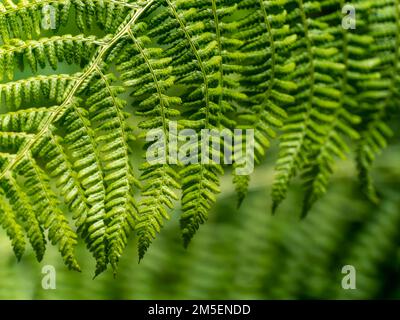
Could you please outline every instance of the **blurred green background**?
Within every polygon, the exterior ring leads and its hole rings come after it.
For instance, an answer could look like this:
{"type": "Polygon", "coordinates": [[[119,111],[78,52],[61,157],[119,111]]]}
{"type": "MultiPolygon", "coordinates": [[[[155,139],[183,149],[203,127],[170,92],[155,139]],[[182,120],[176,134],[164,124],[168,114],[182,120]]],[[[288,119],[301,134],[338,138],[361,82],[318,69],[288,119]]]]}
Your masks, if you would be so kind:
{"type": "Polygon", "coordinates": [[[0,232],[0,299],[305,299],[314,298],[345,299],[400,298],[400,252],[399,248],[400,232],[400,145],[393,143],[378,160],[374,173],[377,187],[383,200],[376,206],[370,203],[359,193],[355,167],[352,161],[339,163],[329,192],[315,207],[306,219],[299,220],[302,197],[302,184],[294,184],[289,198],[275,216],[271,215],[269,194],[273,175],[274,152],[270,153],[269,162],[260,167],[253,178],[249,195],[240,209],[236,209],[236,199],[230,180],[223,180],[223,192],[219,197],[219,203],[210,214],[210,221],[201,228],[188,250],[182,248],[178,225],[179,210],[173,214],[174,219],[167,224],[160,237],[156,240],[142,263],[138,264],[134,239],[122,259],[119,272],[115,279],[110,271],[93,280],[94,262],[84,246],[78,247],[78,257],[83,269],[82,273],[67,271],[54,247],[49,249],[43,262],[38,265],[32,252],[27,255],[18,264],[4,232],[0,232]],[[57,290],[43,290],[42,285],[42,268],[46,265],[53,265],[57,272],[57,290]],[[344,290],[341,285],[343,276],[341,272],[343,265],[353,265],[356,269],[356,290],[344,290]]]}

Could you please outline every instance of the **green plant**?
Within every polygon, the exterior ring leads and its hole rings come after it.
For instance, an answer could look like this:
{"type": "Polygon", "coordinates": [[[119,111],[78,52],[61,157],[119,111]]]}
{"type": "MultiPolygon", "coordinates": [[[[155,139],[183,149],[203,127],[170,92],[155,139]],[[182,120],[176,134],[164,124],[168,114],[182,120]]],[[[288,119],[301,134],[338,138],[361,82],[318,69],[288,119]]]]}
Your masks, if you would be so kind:
{"type": "Polygon", "coordinates": [[[295,183],[288,199],[282,204],[279,215],[271,216],[271,208],[266,208],[265,194],[271,191],[273,168],[271,163],[260,166],[250,188],[246,203],[235,215],[235,191],[228,176],[222,179],[223,194],[211,212],[209,221],[193,239],[189,251],[182,248],[179,232],[179,213],[173,214],[172,221],[168,223],[140,265],[131,262],[135,254],[136,238],[131,240],[120,262],[117,278],[113,278],[111,273],[104,273],[92,282],[91,271],[94,265],[94,260],[81,243],[77,248],[77,255],[82,264],[83,273],[69,272],[60,260],[55,248],[49,248],[44,260],[38,265],[31,251],[18,263],[9,247],[8,241],[4,235],[0,235],[0,247],[2,254],[0,265],[0,299],[222,299],[384,299],[398,299],[400,295],[399,242],[400,198],[396,189],[400,178],[399,157],[399,146],[391,146],[377,162],[375,168],[377,186],[384,192],[380,204],[372,205],[361,198],[349,161],[340,163],[333,179],[333,186],[329,193],[315,205],[306,219],[300,222],[293,212],[303,194],[301,184],[295,183]],[[341,283],[343,276],[341,269],[349,263],[357,269],[357,290],[343,290],[341,283]],[[57,269],[57,290],[43,290],[41,268],[51,264],[57,269]]]}
{"type": "MultiPolygon", "coordinates": [[[[398,85],[399,3],[395,0],[354,0],[357,11],[357,29],[345,30],[342,25],[344,1],[270,0],[151,0],[143,1],[103,0],[52,0],[18,1],[4,0],[0,5],[0,76],[5,79],[0,85],[0,91],[4,104],[0,118],[0,222],[10,236],[17,258],[25,251],[25,233],[40,260],[43,256],[47,239],[57,245],[66,264],[70,269],[80,270],[74,251],[79,234],[97,261],[96,275],[105,270],[110,263],[115,270],[132,231],[138,234],[139,258],[143,256],[180,196],[182,205],[181,227],[185,245],[189,242],[215,202],[224,168],[216,164],[192,164],[181,167],[172,163],[152,165],[138,159],[144,154],[132,141],[157,128],[170,137],[168,121],[177,120],[181,129],[193,129],[200,134],[202,129],[255,129],[255,161],[261,162],[279,127],[283,130],[273,194],[274,210],[285,197],[292,178],[300,173],[304,176],[306,191],[303,214],[325,193],[336,159],[345,157],[351,146],[356,145],[358,164],[363,187],[371,200],[378,201],[369,173],[374,159],[391,134],[387,119],[398,111],[398,85]],[[42,24],[47,5],[54,9],[56,31],[50,37],[42,24]],[[79,71],[66,74],[55,74],[48,71],[66,64],[79,67],[79,71]],[[17,68],[29,67],[34,74],[30,77],[19,80],[17,68]],[[63,25],[77,25],[76,35],[63,34],[63,25]],[[77,229],[72,227],[66,212],[71,212],[77,229]],[[132,96],[129,100],[122,95],[126,91],[132,96]],[[133,111],[125,105],[132,100],[133,111]]],[[[250,177],[233,175],[240,204],[247,192],[250,177]]],[[[208,148],[211,154],[223,155],[214,146],[208,148]]]]}

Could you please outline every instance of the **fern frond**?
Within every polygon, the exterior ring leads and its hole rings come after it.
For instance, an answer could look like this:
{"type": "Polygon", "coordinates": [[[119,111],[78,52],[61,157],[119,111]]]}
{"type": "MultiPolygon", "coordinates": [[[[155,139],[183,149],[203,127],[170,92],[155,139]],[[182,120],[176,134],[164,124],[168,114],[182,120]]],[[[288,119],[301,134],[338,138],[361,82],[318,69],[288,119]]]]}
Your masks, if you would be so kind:
{"type": "Polygon", "coordinates": [[[391,115],[398,113],[399,109],[398,105],[400,100],[398,91],[400,83],[399,72],[400,52],[399,54],[400,38],[400,27],[399,23],[400,17],[400,3],[396,0],[391,1],[375,1],[371,10],[370,22],[368,31],[375,40],[371,49],[373,55],[379,58],[381,62],[376,68],[376,72],[380,72],[380,77],[376,79],[372,79],[364,84],[363,88],[365,92],[361,94],[360,98],[362,105],[362,109],[360,113],[364,120],[360,127],[361,137],[357,150],[357,161],[361,185],[364,192],[370,200],[376,203],[379,199],[372,180],[371,171],[375,158],[387,146],[388,140],[394,133],[387,123],[391,115]]]}
{"type": "MultiPolygon", "coordinates": [[[[177,141],[178,137],[170,129],[170,122],[181,114],[175,108],[181,103],[178,97],[169,96],[167,92],[174,83],[175,79],[172,75],[171,60],[163,57],[163,52],[161,48],[146,48],[146,44],[150,43],[150,38],[134,35],[147,26],[136,25],[134,29],[128,32],[131,44],[127,46],[126,50],[119,62],[119,70],[122,74],[122,78],[126,87],[132,87],[131,95],[138,110],[137,115],[145,119],[137,125],[146,133],[148,129],[160,136],[163,142],[159,152],[164,154],[160,161],[150,161],[142,165],[141,169],[142,173],[140,179],[143,184],[141,195],[142,199],[139,204],[139,221],[136,227],[138,235],[139,259],[142,259],[150,244],[163,225],[163,219],[169,219],[168,210],[173,208],[173,202],[178,199],[175,190],[180,188],[178,175],[170,164],[174,162],[169,156],[173,151],[170,143],[171,139],[177,141]]],[[[147,150],[151,145],[146,145],[147,150]]]]}
{"type": "Polygon", "coordinates": [[[90,206],[87,211],[86,221],[80,224],[80,231],[88,246],[88,248],[93,254],[97,262],[97,267],[96,274],[98,274],[106,269],[107,263],[105,244],[106,229],[105,220],[105,200],[106,192],[103,179],[104,175],[101,165],[101,158],[95,146],[97,146],[94,133],[90,126],[87,111],[80,108],[78,104],[74,108],[69,110],[60,121],[60,127],[66,128],[68,134],[64,137],[64,141],[67,145],[67,150],[71,153],[73,160],[73,167],[84,191],[87,204],[90,206]]]}
{"type": "Polygon", "coordinates": [[[309,15],[319,13],[323,8],[323,4],[315,1],[298,1],[291,2],[297,6],[288,17],[288,21],[297,25],[292,29],[301,35],[291,50],[297,52],[290,60],[297,65],[296,69],[288,78],[297,82],[298,86],[296,97],[296,105],[289,109],[289,117],[286,122],[281,140],[281,148],[278,161],[276,178],[273,190],[274,211],[285,197],[291,180],[307,163],[309,158],[307,155],[312,148],[317,149],[322,146],[326,128],[320,122],[324,116],[339,107],[340,91],[335,86],[344,67],[340,61],[336,62],[332,59],[337,52],[337,48],[325,44],[334,41],[333,31],[328,23],[321,21],[321,16],[309,20],[309,15]]]}
{"type": "Polygon", "coordinates": [[[5,0],[0,6],[0,35],[4,43],[9,43],[10,39],[32,39],[41,35],[45,31],[43,21],[49,18],[48,14],[54,14],[54,26],[49,26],[58,31],[61,26],[65,26],[72,21],[71,12],[75,12],[75,16],[73,20],[81,31],[93,28],[95,22],[107,33],[114,33],[122,23],[131,10],[136,10],[141,8],[141,3],[137,1],[132,3],[127,0],[28,0],[23,0],[16,2],[9,0],[5,0]]]}
{"type": "MultiPolygon", "coordinates": [[[[77,243],[77,236],[70,226],[68,221],[61,210],[60,205],[55,193],[51,190],[48,176],[37,164],[32,156],[28,155],[24,160],[19,163],[16,169],[18,173],[22,175],[25,179],[25,185],[29,196],[32,201],[34,209],[38,214],[38,218],[40,222],[48,231],[48,237],[53,245],[58,244],[60,252],[67,266],[71,269],[81,271],[74,253],[74,249],[77,243]]],[[[40,150],[37,149],[32,152],[35,153],[40,150]]]]}
{"type": "Polygon", "coordinates": [[[118,261],[127,242],[129,235],[134,228],[137,220],[137,205],[133,198],[134,188],[138,183],[134,175],[129,159],[129,149],[128,142],[132,135],[131,129],[127,124],[125,120],[127,115],[122,111],[126,102],[117,96],[125,89],[111,84],[114,80],[112,75],[105,75],[101,69],[97,66],[96,71],[96,76],[92,80],[89,91],[89,97],[86,103],[89,107],[90,121],[97,124],[95,131],[97,135],[96,141],[101,151],[101,160],[103,164],[104,180],[106,191],[105,205],[106,213],[105,219],[107,227],[106,232],[107,253],[108,258],[114,269],[116,269],[118,261]]]}
{"type": "Polygon", "coordinates": [[[0,203],[0,225],[6,230],[9,237],[12,243],[13,248],[16,256],[19,260],[21,259],[25,250],[25,238],[22,226],[19,223],[16,216],[9,203],[4,199],[3,190],[0,189],[1,200],[0,203]]]}
{"type": "Polygon", "coordinates": [[[382,116],[382,113],[378,113],[370,123],[366,126],[365,131],[362,131],[357,153],[357,161],[360,179],[360,183],[365,194],[371,201],[375,203],[379,202],[379,197],[375,189],[372,177],[371,176],[371,170],[377,155],[379,155],[388,144],[387,140],[393,136],[393,132],[384,119],[388,116],[382,116]]]}
{"type": "Polygon", "coordinates": [[[13,79],[17,61],[21,61],[25,58],[33,72],[37,72],[39,66],[44,69],[48,64],[55,70],[60,62],[65,61],[71,64],[75,62],[83,67],[88,63],[96,48],[96,46],[103,43],[93,37],[85,37],[81,35],[76,36],[64,35],[50,38],[43,38],[39,40],[31,40],[25,41],[18,39],[12,40],[6,45],[0,48],[0,80],[2,80],[3,74],[6,74],[9,80],[13,79]]]}
{"type": "MultiPolygon", "coordinates": [[[[342,47],[337,56],[334,60],[342,63],[344,67],[340,79],[340,83],[334,89],[336,93],[340,92],[340,94],[337,107],[328,112],[322,113],[317,117],[319,122],[326,127],[326,131],[319,134],[323,142],[319,146],[312,145],[309,157],[310,161],[305,166],[303,174],[305,181],[306,193],[303,208],[303,216],[305,216],[315,202],[326,193],[330,178],[334,171],[335,158],[346,159],[346,154],[350,153],[350,148],[346,140],[351,141],[357,141],[360,137],[356,129],[361,120],[357,115],[356,109],[358,105],[356,93],[360,88],[367,81],[373,80],[376,75],[372,69],[380,62],[376,59],[369,56],[368,47],[373,41],[373,38],[365,35],[366,18],[368,6],[360,6],[356,7],[358,15],[358,30],[351,33],[342,27],[336,31],[336,44],[342,47]]],[[[337,10],[331,10],[336,13],[325,17],[324,21],[331,21],[330,25],[340,24],[342,17],[340,14],[340,7],[333,7],[337,10]]],[[[342,7],[346,4],[342,1],[338,4],[342,7]]]]}
{"type": "MultiPolygon", "coordinates": [[[[241,83],[249,97],[246,107],[239,113],[239,123],[242,128],[255,130],[255,160],[257,164],[263,160],[266,151],[270,146],[270,139],[277,137],[274,128],[283,127],[283,122],[286,117],[286,113],[283,107],[296,101],[290,92],[298,87],[293,81],[280,80],[295,70],[295,63],[287,62],[287,48],[291,46],[296,39],[296,35],[291,33],[290,27],[286,23],[287,12],[282,6],[284,2],[276,3],[272,1],[252,0],[254,1],[244,1],[239,4],[240,9],[253,10],[253,12],[241,20],[237,22],[239,31],[236,37],[246,42],[241,48],[243,65],[241,69],[242,79],[241,83]]],[[[239,204],[243,200],[250,178],[242,177],[235,177],[239,198],[239,204]]]]}
{"type": "MultiPolygon", "coordinates": [[[[71,84],[79,78],[80,73],[73,75],[62,74],[58,75],[42,76],[42,75],[16,81],[8,82],[0,85],[0,102],[4,98],[5,105],[10,110],[20,109],[21,107],[25,108],[31,104],[40,104],[41,101],[45,100],[49,103],[51,102],[59,104],[62,103],[63,94],[71,84]]],[[[20,112],[18,116],[24,116],[24,112],[20,112]]]]}
{"type": "MultiPolygon", "coordinates": [[[[233,14],[236,8],[235,1],[222,1],[220,5],[215,1],[208,2],[204,1],[165,1],[166,10],[153,18],[150,25],[153,29],[149,32],[150,36],[160,34],[158,42],[167,46],[164,56],[172,58],[173,73],[176,77],[176,84],[181,84],[186,88],[186,92],[181,96],[182,100],[183,115],[186,119],[180,122],[184,129],[197,133],[200,138],[202,129],[214,130],[221,130],[234,127],[234,118],[235,104],[245,101],[246,96],[238,90],[239,83],[231,74],[237,71],[235,49],[241,42],[232,38],[228,31],[225,36],[224,31],[230,29],[229,23],[222,22],[233,14]]],[[[219,189],[219,175],[223,173],[222,167],[219,162],[210,164],[198,163],[200,159],[191,159],[187,165],[180,173],[182,180],[182,204],[183,214],[181,220],[181,226],[185,245],[187,245],[197,229],[207,218],[207,213],[211,205],[216,200],[214,195],[219,189]]],[[[204,146],[188,141],[187,146],[188,150],[196,150],[197,157],[205,147],[213,158],[222,159],[222,154],[211,146],[204,146]]]]}
{"type": "MultiPolygon", "coordinates": [[[[24,93],[24,100],[10,104],[9,108],[14,109],[19,107],[24,103],[43,102],[47,94],[38,98],[40,90],[45,93],[56,91],[58,106],[40,109],[22,110],[5,114],[2,123],[4,132],[1,134],[2,148],[8,151],[1,154],[2,170],[0,174],[1,179],[8,177],[12,172],[25,180],[24,190],[32,201],[32,206],[41,226],[49,231],[49,238],[52,243],[59,245],[61,254],[68,267],[79,270],[73,251],[78,239],[61,210],[58,194],[62,195],[77,221],[78,232],[85,238],[89,248],[97,260],[97,274],[104,270],[109,262],[115,267],[126,243],[129,232],[133,229],[136,211],[132,187],[136,183],[129,160],[127,142],[131,136],[130,129],[126,122],[126,113],[121,109],[125,106],[117,96],[121,92],[119,87],[112,86],[113,78],[105,74],[105,61],[111,62],[118,52],[114,46],[124,37],[131,26],[153,1],[150,1],[142,7],[138,7],[128,14],[114,36],[109,36],[100,41],[90,38],[96,42],[96,52],[91,51],[93,41],[81,41],[85,52],[80,51],[90,61],[83,72],[74,75],[69,78],[61,76],[50,76],[34,77],[29,80],[13,82],[3,85],[7,100],[14,100],[12,95],[24,93]],[[87,95],[88,113],[79,106],[78,96],[87,95]],[[56,180],[57,194],[51,187],[52,178],[56,180]],[[62,130],[66,130],[65,139],[61,139],[62,130]],[[96,130],[92,129],[92,122],[98,124],[96,130]]],[[[32,40],[25,45],[19,42],[21,50],[38,48],[39,58],[43,65],[46,58],[56,66],[57,52],[53,43],[59,43],[60,47],[58,63],[62,60],[62,54],[71,54],[73,58],[81,59],[78,51],[66,53],[66,44],[73,42],[68,35],[50,39],[32,40]]],[[[11,44],[2,45],[3,52],[10,49],[11,44]]],[[[36,61],[37,56],[32,57],[28,53],[27,58],[36,61]]],[[[13,72],[9,72],[9,76],[13,79],[13,72]]],[[[72,43],[79,47],[79,43],[72,43]]]]}
{"type": "Polygon", "coordinates": [[[20,220],[30,242],[32,247],[36,254],[37,260],[41,262],[46,249],[46,242],[42,226],[41,225],[36,216],[28,196],[21,186],[13,176],[11,176],[2,181],[2,186],[0,186],[17,216],[20,220]]]}
{"type": "MultiPolygon", "coordinates": [[[[363,34],[363,17],[368,6],[357,7],[359,27],[357,33],[351,33],[341,26],[342,17],[340,12],[345,3],[340,2],[334,3],[314,4],[314,9],[310,5],[308,10],[319,10],[333,13],[319,16],[306,22],[307,13],[302,8],[303,2],[299,2],[299,11],[302,18],[304,30],[310,34],[302,38],[309,52],[308,64],[297,62],[299,70],[293,74],[294,79],[299,78],[303,86],[302,91],[296,98],[296,103],[301,105],[289,109],[290,116],[285,126],[281,144],[281,151],[277,167],[278,172],[273,192],[274,204],[275,209],[285,197],[290,179],[302,170],[306,180],[306,193],[303,211],[304,216],[310,208],[313,203],[325,193],[336,157],[344,158],[349,149],[343,137],[348,137],[354,140],[360,136],[354,129],[360,120],[353,109],[357,107],[357,100],[352,97],[360,86],[361,82],[373,79],[376,75],[373,70],[380,60],[366,57],[367,47],[374,39],[363,34]],[[303,90],[311,84],[308,91],[308,102],[303,99],[307,97],[303,90]],[[325,38],[330,40],[330,44],[324,44],[321,40],[325,38]],[[308,78],[304,78],[304,72],[311,72],[308,78]],[[326,28],[337,24],[337,28],[326,28]]],[[[300,61],[304,60],[304,55],[299,57],[300,61]]]]}

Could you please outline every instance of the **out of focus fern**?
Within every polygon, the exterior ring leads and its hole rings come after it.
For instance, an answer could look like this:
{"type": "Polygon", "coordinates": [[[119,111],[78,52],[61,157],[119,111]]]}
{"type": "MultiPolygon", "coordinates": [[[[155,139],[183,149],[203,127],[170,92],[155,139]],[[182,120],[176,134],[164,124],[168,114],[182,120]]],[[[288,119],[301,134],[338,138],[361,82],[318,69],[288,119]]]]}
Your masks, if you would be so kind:
{"type": "MultiPolygon", "coordinates": [[[[180,201],[180,229],[186,247],[216,204],[225,167],[216,162],[206,163],[193,159],[186,165],[177,163],[170,140],[178,139],[170,129],[170,121],[177,121],[179,129],[191,130],[201,135],[203,130],[255,129],[255,162],[262,163],[273,139],[280,137],[280,147],[272,196],[273,210],[286,198],[291,181],[300,173],[305,182],[304,216],[326,192],[338,158],[345,158],[353,147],[357,152],[357,162],[364,191],[374,203],[380,202],[370,174],[375,156],[383,150],[392,134],[390,118],[398,112],[399,4],[396,0],[354,0],[357,28],[347,30],[342,26],[344,1],[286,0],[37,0],[5,0],[0,2],[0,223],[10,238],[17,257],[22,258],[26,242],[30,243],[39,261],[44,257],[47,241],[58,247],[65,264],[71,269],[81,270],[74,250],[81,238],[96,260],[96,276],[111,266],[115,270],[132,233],[137,233],[140,260],[180,201]],[[144,137],[155,129],[167,137],[162,151],[167,155],[167,163],[150,163],[139,160],[146,154],[133,140],[144,137]],[[43,19],[49,18],[53,18],[53,33],[47,30],[43,19]],[[73,30],[72,36],[65,31],[66,26],[73,30]]],[[[233,175],[240,205],[248,192],[250,176],[233,175]]],[[[225,155],[214,144],[205,148],[208,154],[221,160],[225,155]]],[[[204,151],[201,143],[192,142],[191,148],[204,151]]],[[[244,218],[236,229],[246,230],[244,218]]],[[[300,266],[287,266],[295,272],[300,266]]],[[[239,143],[233,149],[245,147],[239,143]]]]}

